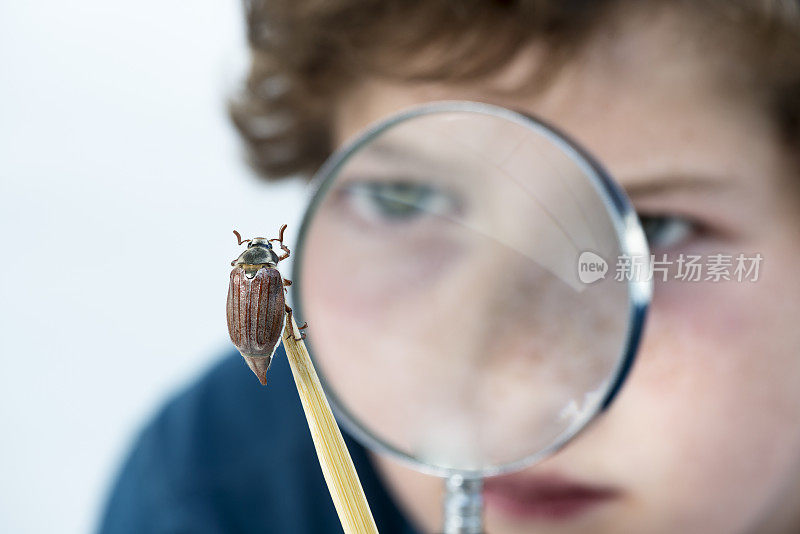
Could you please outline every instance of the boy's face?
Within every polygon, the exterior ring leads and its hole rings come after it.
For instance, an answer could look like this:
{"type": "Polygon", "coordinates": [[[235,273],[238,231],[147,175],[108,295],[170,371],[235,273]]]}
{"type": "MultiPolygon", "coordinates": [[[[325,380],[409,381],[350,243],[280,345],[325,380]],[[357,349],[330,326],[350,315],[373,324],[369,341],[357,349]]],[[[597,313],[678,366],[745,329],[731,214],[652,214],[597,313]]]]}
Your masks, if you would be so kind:
{"type": "MultiPolygon", "coordinates": [[[[800,230],[796,169],[778,138],[771,118],[736,74],[741,65],[718,49],[703,50],[697,35],[686,36],[680,17],[665,17],[629,25],[611,40],[599,44],[569,64],[544,92],[512,95],[499,90],[537,61],[535,52],[515,60],[504,74],[472,85],[365,83],[342,100],[338,110],[337,139],[342,142],[370,123],[411,105],[434,100],[485,100],[536,115],[562,128],[597,157],[626,190],[641,216],[651,218],[651,252],[657,255],[761,254],[763,260],[757,282],[656,281],[654,298],[638,360],[616,403],[596,424],[558,454],[533,467],[486,486],[486,530],[495,534],[524,532],[661,533],[708,534],[796,532],[800,527],[800,330],[796,327],[800,306],[800,230]],[[533,486],[541,475],[563,477],[576,484],[611,489],[614,496],[577,513],[542,515],[533,486]]],[[[400,502],[426,533],[441,528],[441,480],[414,472],[378,457],[379,468],[400,502]]]]}

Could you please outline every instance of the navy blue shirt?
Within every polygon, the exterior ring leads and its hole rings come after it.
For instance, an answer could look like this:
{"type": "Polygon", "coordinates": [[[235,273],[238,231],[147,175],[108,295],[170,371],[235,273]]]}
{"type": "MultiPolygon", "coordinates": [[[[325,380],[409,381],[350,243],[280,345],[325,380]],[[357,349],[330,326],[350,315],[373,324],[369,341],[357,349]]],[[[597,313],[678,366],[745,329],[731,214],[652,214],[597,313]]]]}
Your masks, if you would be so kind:
{"type": "MultiPolygon", "coordinates": [[[[196,383],[169,402],[141,433],[122,469],[107,502],[99,528],[99,534],[218,534],[255,533],[308,534],[342,533],[341,528],[317,459],[310,434],[283,348],[279,347],[268,374],[268,386],[262,387],[238,353],[234,352],[214,367],[196,383]]],[[[345,433],[344,437],[381,534],[413,534],[414,530],[400,512],[384,487],[363,447],[345,433]]]]}

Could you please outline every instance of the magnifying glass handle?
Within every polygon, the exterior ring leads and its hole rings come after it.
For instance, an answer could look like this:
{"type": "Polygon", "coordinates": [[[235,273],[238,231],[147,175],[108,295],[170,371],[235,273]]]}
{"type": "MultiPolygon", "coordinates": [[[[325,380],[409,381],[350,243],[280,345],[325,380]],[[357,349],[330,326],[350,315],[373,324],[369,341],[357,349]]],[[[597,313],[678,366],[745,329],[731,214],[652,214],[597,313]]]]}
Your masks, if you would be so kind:
{"type": "Polygon", "coordinates": [[[483,525],[483,501],[482,496],[483,480],[479,478],[469,478],[456,474],[448,476],[445,483],[444,514],[444,530],[442,534],[484,534],[483,525]]]}
{"type": "Polygon", "coordinates": [[[314,367],[293,317],[289,314],[282,336],[287,356],[306,417],[321,468],[345,534],[378,534],[377,529],[357,474],[339,428],[333,416],[314,367]]]}

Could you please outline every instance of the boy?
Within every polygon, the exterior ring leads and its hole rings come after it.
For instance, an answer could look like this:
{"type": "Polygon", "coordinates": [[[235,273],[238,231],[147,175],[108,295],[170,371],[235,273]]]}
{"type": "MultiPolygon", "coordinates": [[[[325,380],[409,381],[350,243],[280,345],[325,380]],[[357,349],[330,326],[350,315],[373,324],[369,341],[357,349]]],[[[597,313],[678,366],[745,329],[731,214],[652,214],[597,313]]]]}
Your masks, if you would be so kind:
{"type": "MultiPolygon", "coordinates": [[[[269,179],[314,171],[333,149],[369,123],[408,106],[432,100],[477,99],[532,113],[562,128],[598,158],[632,197],[654,254],[760,253],[764,259],[759,280],[753,283],[657,282],[648,324],[633,372],[611,410],[567,448],[538,465],[485,483],[486,530],[495,534],[531,532],[608,533],[787,534],[800,531],[800,336],[796,326],[800,303],[800,241],[797,179],[800,127],[800,5],[793,1],[473,1],[268,0],[248,3],[248,30],[254,58],[245,98],[233,105],[232,116],[248,142],[253,166],[269,179]],[[599,490],[609,497],[577,514],[542,514],[543,506],[556,508],[577,491],[599,490]]],[[[277,354],[269,400],[234,355],[169,405],[143,433],[113,494],[100,532],[338,532],[340,528],[319,471],[285,363],[277,354]]],[[[434,532],[441,526],[441,481],[374,456],[348,441],[380,532],[434,532]]]]}

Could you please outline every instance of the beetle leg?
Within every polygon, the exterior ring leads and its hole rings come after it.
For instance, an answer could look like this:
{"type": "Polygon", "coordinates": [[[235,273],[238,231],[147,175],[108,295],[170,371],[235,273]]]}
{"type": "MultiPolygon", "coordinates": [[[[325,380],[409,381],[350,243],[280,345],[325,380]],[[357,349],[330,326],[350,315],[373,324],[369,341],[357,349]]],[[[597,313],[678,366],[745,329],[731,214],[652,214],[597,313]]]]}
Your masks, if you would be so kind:
{"type": "Polygon", "coordinates": [[[309,323],[305,322],[302,324],[304,325],[298,326],[298,331],[300,331],[300,335],[302,336],[299,338],[303,340],[306,339],[306,333],[302,331],[307,328],[308,328],[308,324],[309,323]]]}
{"type": "Polygon", "coordinates": [[[287,258],[290,256],[290,250],[283,242],[284,237],[284,233],[288,225],[284,224],[280,228],[279,233],[279,237],[275,239],[271,239],[270,242],[277,241],[279,244],[281,249],[285,254],[280,255],[278,258],[278,262],[287,258]]]}
{"type": "Polygon", "coordinates": [[[283,241],[285,229],[288,227],[285,223],[284,225],[282,225],[279,231],[279,236],[278,238],[274,238],[269,240],[271,242],[276,241],[280,244],[283,245],[283,241]]]}
{"type": "MultiPolygon", "coordinates": [[[[306,333],[301,331],[308,327],[307,322],[304,322],[303,325],[298,327],[298,329],[300,332],[300,337],[298,338],[293,336],[296,342],[298,341],[306,339],[306,333]]],[[[287,315],[287,326],[290,326],[292,323],[293,309],[286,304],[285,303],[285,307],[287,315]]]]}
{"type": "Polygon", "coordinates": [[[237,230],[233,230],[233,232],[237,239],[238,245],[240,245],[244,243],[248,243],[252,240],[249,239],[245,240],[243,240],[240,234],[237,230]]]}
{"type": "Polygon", "coordinates": [[[285,304],[285,309],[287,316],[286,323],[286,327],[287,327],[291,328],[292,320],[292,315],[293,311],[291,307],[290,308],[288,304],[285,304]]]}
{"type": "Polygon", "coordinates": [[[283,285],[286,286],[290,286],[292,285],[292,281],[286,278],[284,278],[283,281],[283,285]]]}
{"type": "Polygon", "coordinates": [[[282,243],[281,242],[280,247],[285,253],[286,254],[281,254],[278,258],[278,262],[283,260],[289,257],[290,255],[290,250],[287,246],[282,243]]]}

